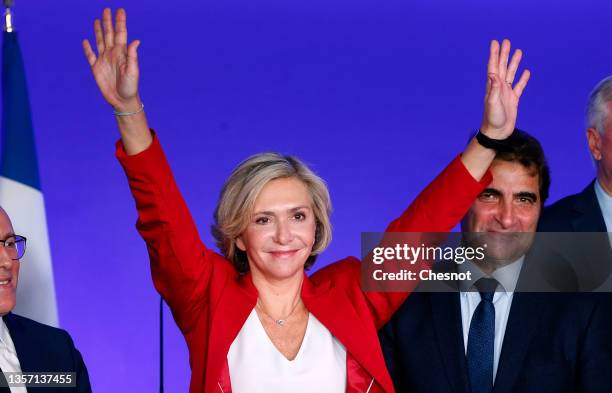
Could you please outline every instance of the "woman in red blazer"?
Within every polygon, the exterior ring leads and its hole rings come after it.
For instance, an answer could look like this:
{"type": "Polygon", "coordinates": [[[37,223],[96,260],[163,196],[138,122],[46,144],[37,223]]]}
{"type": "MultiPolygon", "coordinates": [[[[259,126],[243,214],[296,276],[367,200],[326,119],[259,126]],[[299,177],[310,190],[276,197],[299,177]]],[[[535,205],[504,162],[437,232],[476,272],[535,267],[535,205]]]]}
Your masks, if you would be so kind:
{"type": "MultiPolygon", "coordinates": [[[[223,255],[217,254],[202,244],[191,216],[176,185],[158,139],[149,129],[138,92],[137,40],[128,45],[125,12],[118,10],[114,29],[110,10],[105,8],[102,21],[95,21],[97,55],[85,39],[83,46],[97,83],[105,99],[115,110],[122,139],[117,144],[117,156],[124,168],[138,209],[138,229],[147,244],[155,286],[169,305],[188,344],[192,372],[190,392],[272,391],[365,392],[393,392],[393,385],[387,372],[376,332],[400,305],[408,293],[364,292],[360,286],[360,262],[352,256],[336,262],[308,277],[303,271],[329,243],[329,198],[323,182],[297,159],[273,154],[255,156],[242,163],[229,178],[223,190],[216,213],[215,235],[223,255]],[[325,355],[310,352],[305,373],[271,369],[266,353],[252,353],[244,349],[273,344],[277,355],[288,364],[299,361],[301,352],[309,353],[309,346],[316,345],[325,355]],[[317,333],[306,334],[312,323],[317,333]],[[265,334],[258,337],[255,330],[263,328],[265,334]]],[[[389,226],[388,231],[445,232],[453,228],[490,180],[488,168],[496,153],[473,140],[462,155],[458,157],[425,189],[405,212],[389,226]]],[[[513,132],[519,98],[527,82],[528,74],[524,74],[513,89],[512,85],[520,57],[520,52],[508,63],[509,45],[501,49],[495,40],[492,44],[485,112],[481,133],[492,139],[504,139],[513,132]]]]}

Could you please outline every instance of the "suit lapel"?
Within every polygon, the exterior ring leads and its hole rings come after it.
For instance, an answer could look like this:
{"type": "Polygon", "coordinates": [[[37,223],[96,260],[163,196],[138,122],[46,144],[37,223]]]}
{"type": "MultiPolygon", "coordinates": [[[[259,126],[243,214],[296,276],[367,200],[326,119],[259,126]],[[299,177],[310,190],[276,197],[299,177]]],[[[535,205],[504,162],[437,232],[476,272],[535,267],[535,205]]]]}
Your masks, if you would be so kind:
{"type": "Polygon", "coordinates": [[[211,359],[208,363],[209,367],[206,371],[206,379],[216,381],[210,386],[216,386],[217,382],[224,392],[231,392],[231,384],[227,359],[227,355],[231,345],[239,333],[246,320],[256,304],[258,295],[257,289],[253,285],[250,272],[238,278],[237,287],[230,290],[226,290],[225,295],[221,297],[211,324],[210,325],[210,337],[214,339],[214,345],[210,345],[209,350],[209,355],[211,359]]]}
{"type": "Polygon", "coordinates": [[[573,217],[572,222],[572,229],[576,232],[607,232],[607,230],[595,191],[595,181],[593,181],[580,193],[574,204],[573,208],[578,214],[573,217]]]}
{"type": "Polygon", "coordinates": [[[595,180],[579,194],[574,206],[576,214],[572,220],[572,229],[577,232],[593,232],[580,241],[581,247],[589,251],[582,256],[587,259],[580,262],[580,266],[575,269],[580,273],[578,277],[581,290],[591,290],[602,285],[606,278],[610,276],[612,267],[609,263],[604,263],[612,260],[612,250],[608,236],[607,229],[595,190],[595,180]]]}
{"type": "Polygon", "coordinates": [[[459,293],[454,293],[431,293],[430,297],[435,331],[444,365],[443,369],[447,376],[448,381],[451,387],[451,391],[455,393],[469,393],[469,385],[467,377],[467,368],[463,338],[463,331],[460,312],[460,308],[459,293]]]}
{"type": "Polygon", "coordinates": [[[513,296],[509,317],[506,328],[495,381],[494,389],[494,393],[508,393],[512,391],[515,382],[522,369],[522,365],[530,344],[533,334],[536,330],[540,320],[542,313],[546,308],[542,301],[542,294],[538,294],[519,292],[515,292],[513,296]]]}
{"type": "Polygon", "coordinates": [[[218,338],[225,344],[220,347],[225,357],[231,344],[237,336],[249,315],[255,306],[257,301],[258,294],[257,290],[253,284],[250,273],[238,278],[238,290],[226,291],[225,295],[221,297],[215,313],[214,321],[222,321],[224,322],[213,323],[211,329],[211,335],[218,338]],[[218,331],[212,332],[218,329],[218,331]]]}
{"type": "Polygon", "coordinates": [[[302,289],[302,298],[308,310],[329,330],[331,334],[343,344],[348,352],[386,391],[392,391],[392,384],[387,372],[377,336],[374,329],[370,330],[366,329],[364,322],[355,309],[354,303],[343,288],[332,286],[328,280],[319,285],[314,286],[308,277],[305,277],[302,289]]]}
{"type": "MultiPolygon", "coordinates": [[[[393,391],[393,386],[386,370],[383,356],[375,330],[369,331],[355,309],[354,303],[349,297],[346,291],[339,287],[332,287],[329,280],[315,286],[305,273],[302,288],[302,299],[306,307],[345,347],[349,354],[387,391],[393,391]]],[[[224,323],[212,323],[211,337],[217,337],[223,344],[216,346],[217,352],[209,354],[214,357],[218,357],[219,368],[207,371],[208,376],[220,378],[221,385],[229,387],[230,383],[228,377],[226,357],[230,346],[244,324],[257,301],[257,290],[253,284],[250,274],[246,274],[237,282],[241,290],[228,292],[226,296],[222,297],[222,301],[217,310],[219,321],[223,319],[224,323]]]]}
{"type": "Polygon", "coordinates": [[[22,372],[31,371],[38,371],[47,369],[46,365],[40,363],[41,358],[40,353],[37,353],[37,347],[33,337],[29,336],[24,325],[11,313],[10,313],[2,317],[8,329],[16,350],[22,372]]]}

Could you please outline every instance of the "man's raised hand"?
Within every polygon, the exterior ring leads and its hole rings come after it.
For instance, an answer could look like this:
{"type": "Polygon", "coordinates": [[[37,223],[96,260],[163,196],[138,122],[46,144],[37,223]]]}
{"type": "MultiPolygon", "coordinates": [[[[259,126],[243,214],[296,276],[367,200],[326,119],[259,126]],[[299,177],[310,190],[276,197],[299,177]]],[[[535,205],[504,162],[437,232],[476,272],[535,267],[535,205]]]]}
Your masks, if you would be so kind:
{"type": "Polygon", "coordinates": [[[497,139],[504,139],[510,136],[515,128],[519,100],[526,86],[530,76],[530,71],[524,70],[518,82],[514,83],[517,70],[522,57],[522,51],[517,48],[508,64],[511,46],[509,40],[503,40],[501,47],[498,41],[492,40],[490,47],[490,54],[487,71],[488,75],[485,98],[485,106],[482,124],[480,131],[490,138],[497,139]]]}

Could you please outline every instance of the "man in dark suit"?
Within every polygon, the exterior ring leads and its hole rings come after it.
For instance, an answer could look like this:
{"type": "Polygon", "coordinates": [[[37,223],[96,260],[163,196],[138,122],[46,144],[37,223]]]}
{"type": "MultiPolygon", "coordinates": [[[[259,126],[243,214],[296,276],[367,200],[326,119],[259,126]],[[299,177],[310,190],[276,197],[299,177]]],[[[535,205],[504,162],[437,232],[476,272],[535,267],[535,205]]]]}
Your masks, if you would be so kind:
{"type": "Polygon", "coordinates": [[[612,290],[612,256],[611,239],[608,233],[612,231],[612,116],[607,115],[612,109],[612,75],[599,82],[590,95],[587,106],[586,117],[586,135],[589,149],[596,167],[596,178],[583,190],[579,193],[565,197],[544,210],[537,231],[548,232],[590,232],[593,234],[582,236],[573,248],[572,268],[583,276],[591,276],[584,280],[608,291],[612,290]]]}
{"type": "Polygon", "coordinates": [[[587,106],[586,123],[587,127],[586,134],[589,149],[596,166],[596,178],[582,192],[564,198],[544,210],[539,227],[541,231],[574,232],[612,232],[612,116],[607,115],[612,109],[612,76],[609,76],[598,83],[590,95],[587,106]]]}
{"type": "MultiPolygon", "coordinates": [[[[453,290],[433,291],[431,282],[423,281],[418,287],[430,289],[411,294],[389,323],[380,332],[381,343],[390,372],[398,392],[423,393],[584,393],[609,392],[612,373],[612,321],[603,297],[589,293],[523,292],[524,284],[548,269],[555,270],[554,260],[544,253],[544,269],[534,261],[533,255],[541,255],[541,242],[534,242],[538,220],[549,190],[550,176],[542,148],[537,139],[516,129],[511,137],[503,141],[476,140],[496,155],[491,167],[492,182],[478,197],[462,221],[463,239],[466,245],[487,244],[486,259],[481,262],[474,260],[450,266],[460,272],[472,273],[469,281],[454,282],[453,290]]],[[[492,44],[488,70],[490,78],[505,80],[503,94],[493,94],[489,82],[485,99],[485,113],[481,129],[486,131],[495,124],[484,120],[491,118],[492,102],[498,102],[504,110],[494,112],[514,129],[519,99],[513,94],[512,83],[520,55],[516,53],[509,63],[510,44],[505,40],[500,49],[492,44]]],[[[612,138],[602,138],[599,150],[610,149],[612,138]]]]}
{"type": "MultiPolygon", "coordinates": [[[[20,264],[19,260],[25,252],[26,239],[14,233],[11,222],[6,212],[0,207],[0,314],[3,318],[0,322],[0,368],[2,372],[6,373],[7,379],[16,382],[15,373],[21,372],[24,376],[36,372],[75,373],[71,378],[76,383],[74,387],[27,387],[27,391],[34,391],[43,393],[64,392],[91,392],[87,370],[79,352],[75,347],[69,334],[63,330],[38,323],[32,320],[10,313],[16,302],[16,293],[20,264]]],[[[26,388],[12,385],[8,387],[0,387],[0,393],[19,393],[26,392],[26,388]]]]}
{"type": "Polygon", "coordinates": [[[542,214],[538,228],[538,231],[547,232],[608,232],[601,208],[597,198],[596,189],[597,179],[595,179],[579,193],[568,196],[545,208],[542,214]]]}
{"type": "Polygon", "coordinates": [[[490,241],[507,233],[509,241],[499,241],[493,256],[496,263],[458,265],[457,270],[470,270],[475,277],[472,281],[459,283],[454,292],[416,292],[411,295],[379,335],[388,366],[398,392],[425,393],[450,393],[609,392],[612,372],[612,322],[599,295],[586,293],[530,293],[517,291],[529,263],[529,253],[542,205],[548,194],[549,182],[548,168],[540,144],[534,138],[518,130],[513,135],[515,148],[512,152],[499,152],[491,167],[493,182],[479,196],[462,222],[462,232],[479,232],[478,236],[490,236],[490,241]],[[525,233],[527,241],[512,241],[512,234],[525,233]],[[478,284],[492,284],[496,291],[484,289],[478,284]]]}

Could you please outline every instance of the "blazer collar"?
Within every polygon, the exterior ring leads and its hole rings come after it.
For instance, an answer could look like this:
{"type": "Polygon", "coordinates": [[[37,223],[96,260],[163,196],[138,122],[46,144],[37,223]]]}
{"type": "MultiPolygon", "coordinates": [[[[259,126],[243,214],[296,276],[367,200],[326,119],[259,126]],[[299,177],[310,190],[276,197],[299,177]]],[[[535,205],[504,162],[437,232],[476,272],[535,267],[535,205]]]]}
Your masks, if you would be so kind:
{"type": "Polygon", "coordinates": [[[438,338],[438,343],[444,366],[442,372],[444,372],[451,387],[450,391],[458,393],[467,393],[470,391],[468,378],[467,367],[463,338],[463,331],[460,312],[461,308],[460,304],[459,293],[456,292],[452,293],[431,293],[430,300],[431,302],[435,333],[438,338]]]}
{"type": "Polygon", "coordinates": [[[494,387],[493,393],[510,393],[514,391],[514,385],[521,371],[524,360],[527,354],[532,337],[538,326],[543,313],[542,310],[546,310],[546,304],[542,301],[543,297],[531,293],[517,292],[514,295],[506,328],[500,356],[498,369],[494,387]]]}
{"type": "MultiPolygon", "coordinates": [[[[211,335],[221,338],[222,345],[220,355],[226,356],[232,343],[239,333],[246,320],[256,305],[258,297],[258,291],[253,282],[252,278],[252,274],[249,272],[237,278],[238,291],[227,291],[225,296],[222,297],[217,309],[218,321],[223,321],[223,323],[218,322],[211,325],[211,335]],[[220,331],[212,333],[217,329],[220,331]]],[[[302,299],[309,310],[326,326],[328,325],[314,312],[310,309],[309,304],[319,305],[321,296],[327,292],[329,288],[329,283],[325,283],[321,285],[315,286],[304,272],[304,279],[302,284],[301,293],[302,299]]]]}
{"type": "Polygon", "coordinates": [[[572,220],[572,226],[575,232],[607,232],[607,230],[595,191],[595,180],[593,180],[582,192],[578,194],[573,205],[573,210],[578,213],[572,220]]]}
{"type": "MultiPolygon", "coordinates": [[[[510,314],[506,329],[496,378],[493,393],[508,393],[513,392],[513,387],[520,372],[533,335],[537,328],[545,305],[541,301],[539,296],[532,296],[528,293],[520,293],[516,292],[513,298],[510,314]]],[[[460,311],[461,307],[458,293],[431,293],[430,299],[433,313],[434,327],[444,365],[443,370],[451,387],[450,391],[458,393],[466,393],[470,392],[462,330],[460,311]]]]}
{"type": "MultiPolygon", "coordinates": [[[[301,292],[302,299],[306,307],[345,347],[348,353],[387,391],[393,391],[392,383],[386,369],[376,332],[372,329],[366,329],[364,322],[356,310],[353,302],[343,288],[333,286],[330,280],[325,280],[315,285],[305,272],[301,292]]],[[[242,301],[232,296],[226,296],[218,311],[224,314],[222,319],[229,323],[223,326],[223,332],[216,333],[223,338],[224,344],[219,355],[226,356],[230,346],[242,327],[256,303],[258,292],[252,281],[250,272],[238,277],[238,284],[242,291],[242,301]]],[[[226,361],[220,361],[217,375],[222,372],[222,368],[226,361]]],[[[218,324],[213,324],[212,329],[216,329],[218,324]]]]}
{"type": "Polygon", "coordinates": [[[306,307],[330,332],[336,338],[345,346],[347,352],[371,375],[384,390],[389,392],[393,391],[393,386],[385,366],[385,362],[381,351],[377,333],[373,325],[371,329],[367,328],[364,318],[355,307],[355,303],[359,303],[359,299],[352,299],[345,288],[335,286],[328,280],[323,281],[315,286],[309,278],[305,277],[302,289],[302,298],[306,307]]]}
{"type": "Polygon", "coordinates": [[[7,313],[2,318],[9,332],[15,348],[20,365],[22,371],[36,371],[48,369],[50,365],[45,365],[40,362],[41,357],[36,344],[37,337],[33,337],[28,333],[27,328],[18,317],[11,313],[7,313]]]}

